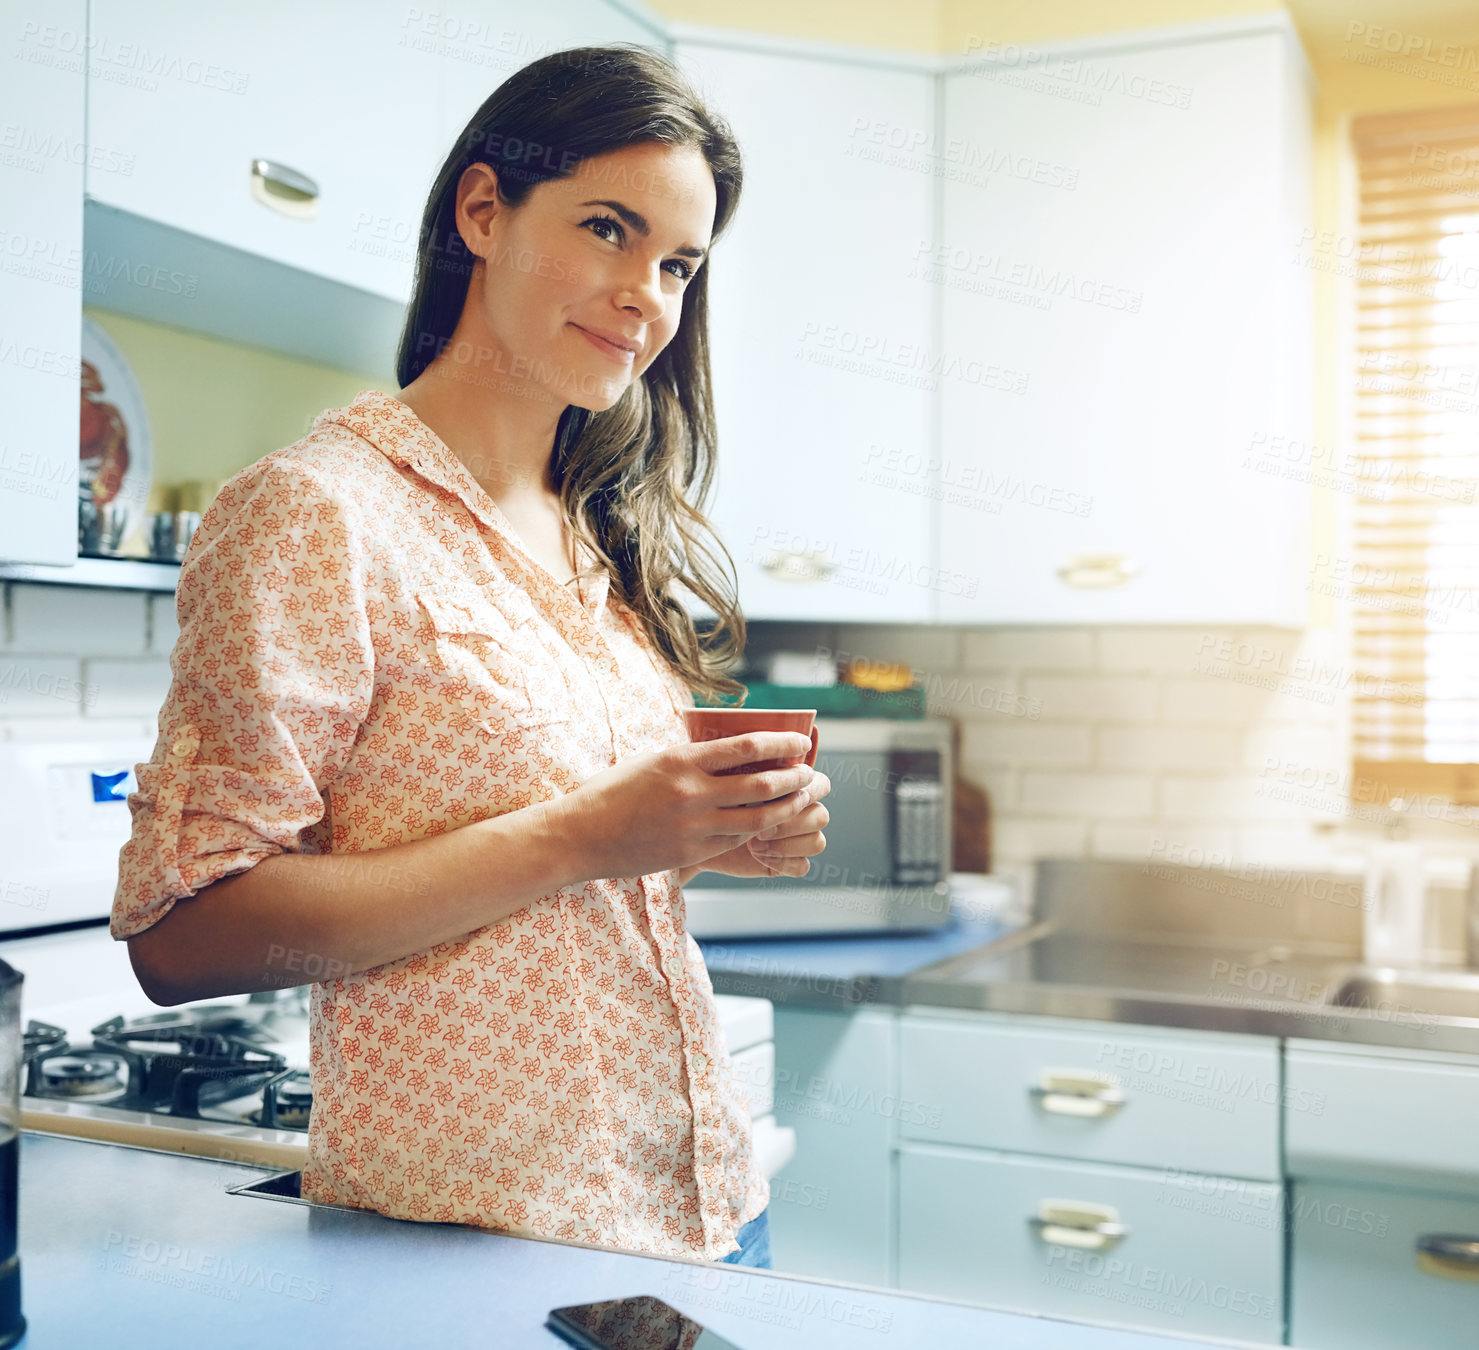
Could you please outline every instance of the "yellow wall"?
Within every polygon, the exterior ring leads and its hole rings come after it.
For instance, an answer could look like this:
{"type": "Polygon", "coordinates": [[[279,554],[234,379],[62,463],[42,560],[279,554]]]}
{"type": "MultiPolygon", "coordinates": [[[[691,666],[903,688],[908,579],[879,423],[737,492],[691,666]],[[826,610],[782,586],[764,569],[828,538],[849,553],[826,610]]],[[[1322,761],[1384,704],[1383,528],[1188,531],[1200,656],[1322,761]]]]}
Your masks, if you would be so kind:
{"type": "Polygon", "coordinates": [[[350,403],[358,392],[371,387],[395,391],[376,379],[87,307],[84,312],[112,338],[129,363],[146,402],[152,439],[153,479],[149,510],[165,509],[164,493],[168,485],[189,480],[224,481],[245,465],[302,437],[317,412],[350,403]]]}

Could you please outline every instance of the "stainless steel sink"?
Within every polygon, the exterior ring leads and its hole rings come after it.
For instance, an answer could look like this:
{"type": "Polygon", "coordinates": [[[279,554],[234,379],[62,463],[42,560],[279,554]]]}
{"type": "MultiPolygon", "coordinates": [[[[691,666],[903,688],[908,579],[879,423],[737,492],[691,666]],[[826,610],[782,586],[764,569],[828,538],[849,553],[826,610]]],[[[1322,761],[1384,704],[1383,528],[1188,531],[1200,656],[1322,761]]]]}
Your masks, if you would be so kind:
{"type": "Polygon", "coordinates": [[[1363,967],[1355,970],[1332,992],[1328,1003],[1337,1007],[1367,1010],[1380,1015],[1410,1015],[1416,1018],[1460,1018],[1479,1019],[1479,972],[1456,970],[1411,970],[1363,967]]]}

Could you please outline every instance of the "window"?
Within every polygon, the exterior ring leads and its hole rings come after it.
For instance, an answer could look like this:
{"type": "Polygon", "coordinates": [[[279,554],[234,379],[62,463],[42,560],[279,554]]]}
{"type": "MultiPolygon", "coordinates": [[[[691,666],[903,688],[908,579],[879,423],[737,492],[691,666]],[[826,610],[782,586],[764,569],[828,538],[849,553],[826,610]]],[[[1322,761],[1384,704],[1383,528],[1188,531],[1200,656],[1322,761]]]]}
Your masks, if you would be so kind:
{"type": "Polygon", "coordinates": [[[1439,794],[1464,804],[1479,804],[1479,108],[1478,104],[1355,119],[1353,133],[1360,185],[1359,228],[1353,246],[1357,308],[1353,489],[1355,540],[1345,591],[1355,608],[1355,769],[1357,780],[1382,784],[1383,795],[1439,794]]]}

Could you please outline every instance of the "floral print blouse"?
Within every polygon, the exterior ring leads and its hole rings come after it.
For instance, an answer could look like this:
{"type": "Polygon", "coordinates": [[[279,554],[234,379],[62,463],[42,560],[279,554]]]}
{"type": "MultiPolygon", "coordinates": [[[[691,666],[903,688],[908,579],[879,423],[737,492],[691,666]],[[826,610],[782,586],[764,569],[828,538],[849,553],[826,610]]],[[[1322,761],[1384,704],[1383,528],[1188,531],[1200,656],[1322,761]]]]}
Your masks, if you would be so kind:
{"type": "MultiPolygon", "coordinates": [[[[182,566],[177,596],[180,633],[152,760],[137,767],[130,839],[122,849],[110,932],[121,941],[156,923],[177,900],[280,851],[361,855],[563,795],[626,755],[687,740],[681,711],[694,700],[600,573],[563,586],[528,554],[501,511],[453,452],[400,400],[372,389],[316,418],[306,436],[235,474],[203,517],[182,566]]],[[[770,1186],[753,1161],[749,1108],[723,1041],[704,959],[687,930],[677,870],[563,887],[460,939],[312,988],[310,1037],[313,1101],[302,1190],[305,1199],[365,1207],[393,1217],[468,1225],[709,1261],[739,1250],[736,1231],[766,1207],[770,1186]]],[[[408,905],[425,902],[425,885],[360,859],[367,883],[400,885],[408,905]]]]}

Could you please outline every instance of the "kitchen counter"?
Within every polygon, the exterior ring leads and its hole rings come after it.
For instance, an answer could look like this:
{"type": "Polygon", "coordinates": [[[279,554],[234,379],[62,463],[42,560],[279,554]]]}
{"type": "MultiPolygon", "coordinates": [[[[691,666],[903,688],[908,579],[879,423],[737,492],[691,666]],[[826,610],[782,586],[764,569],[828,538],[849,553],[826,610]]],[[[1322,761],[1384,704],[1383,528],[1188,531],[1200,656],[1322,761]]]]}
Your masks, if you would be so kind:
{"type": "Polygon", "coordinates": [[[783,1005],[844,1008],[866,1003],[1013,1013],[1386,1046],[1431,1052],[1479,1055],[1479,1019],[1446,1015],[1422,996],[1361,996],[1349,1007],[1335,1003],[1347,979],[1362,968],[1349,953],[1317,955],[1273,943],[1190,941],[1167,943],[1065,930],[1051,921],[1012,931],[997,924],[956,920],[932,933],[700,942],[716,992],[756,994],[783,1005]]]}
{"type": "Polygon", "coordinates": [[[487,1347],[491,1350],[556,1350],[566,1344],[542,1324],[551,1307],[642,1293],[654,1294],[747,1350],[854,1350],[869,1345],[906,1347],[991,1346],[998,1350],[1159,1350],[1208,1342],[1128,1330],[1103,1328],[716,1263],[674,1261],[555,1241],[506,1237],[461,1226],[393,1220],[373,1213],[227,1193],[227,1188],[263,1177],[259,1168],[25,1132],[20,1137],[20,1252],[29,1348],[107,1345],[123,1350],[190,1350],[281,1345],[487,1347]]]}

